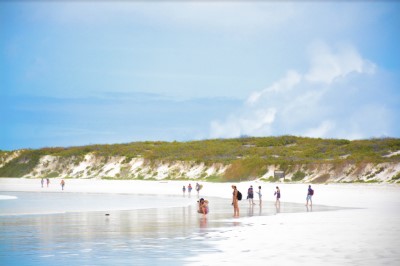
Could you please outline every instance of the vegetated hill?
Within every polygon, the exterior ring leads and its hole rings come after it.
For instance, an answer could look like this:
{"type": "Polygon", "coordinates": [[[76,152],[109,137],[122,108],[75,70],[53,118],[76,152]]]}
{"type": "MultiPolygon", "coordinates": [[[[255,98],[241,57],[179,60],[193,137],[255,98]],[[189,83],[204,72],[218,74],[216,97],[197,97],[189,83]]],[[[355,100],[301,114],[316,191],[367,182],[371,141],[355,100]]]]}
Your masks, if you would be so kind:
{"type": "Polygon", "coordinates": [[[279,137],[242,138],[232,139],[219,139],[184,142],[136,142],[124,144],[104,145],[93,145],[67,148],[57,147],[32,150],[0,151],[0,177],[44,177],[89,178],[138,179],[194,179],[214,181],[240,181],[258,179],[275,182],[280,180],[276,173],[283,173],[285,181],[317,182],[397,182],[400,178],[400,139],[388,138],[348,141],[343,139],[321,139],[289,136],[279,137]]]}

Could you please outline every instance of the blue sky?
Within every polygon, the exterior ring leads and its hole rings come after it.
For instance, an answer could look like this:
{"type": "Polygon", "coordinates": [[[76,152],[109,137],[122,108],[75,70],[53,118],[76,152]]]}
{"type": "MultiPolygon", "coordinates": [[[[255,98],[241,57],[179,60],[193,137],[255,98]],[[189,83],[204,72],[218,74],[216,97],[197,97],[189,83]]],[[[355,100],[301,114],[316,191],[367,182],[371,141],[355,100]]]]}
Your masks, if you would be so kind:
{"type": "Polygon", "coordinates": [[[306,2],[276,1],[216,1],[156,1],[152,2],[106,1],[98,3],[94,1],[12,1],[8,2],[0,1],[0,125],[0,150],[109,143],[122,143],[146,140],[180,141],[247,136],[268,136],[289,135],[329,138],[361,139],[376,137],[400,137],[400,4],[393,1],[306,2]]]}

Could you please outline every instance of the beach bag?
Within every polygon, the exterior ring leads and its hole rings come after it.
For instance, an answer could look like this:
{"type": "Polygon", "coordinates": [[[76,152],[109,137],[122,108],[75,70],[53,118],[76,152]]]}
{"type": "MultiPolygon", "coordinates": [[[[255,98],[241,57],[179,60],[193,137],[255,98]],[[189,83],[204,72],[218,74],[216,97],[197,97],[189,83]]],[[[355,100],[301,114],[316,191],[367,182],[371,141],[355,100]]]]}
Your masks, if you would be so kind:
{"type": "Polygon", "coordinates": [[[311,195],[313,196],[314,195],[314,191],[315,190],[311,189],[310,194],[311,195]]]}
{"type": "Polygon", "coordinates": [[[242,195],[240,191],[238,191],[237,194],[237,198],[238,200],[242,200],[242,195]]]}

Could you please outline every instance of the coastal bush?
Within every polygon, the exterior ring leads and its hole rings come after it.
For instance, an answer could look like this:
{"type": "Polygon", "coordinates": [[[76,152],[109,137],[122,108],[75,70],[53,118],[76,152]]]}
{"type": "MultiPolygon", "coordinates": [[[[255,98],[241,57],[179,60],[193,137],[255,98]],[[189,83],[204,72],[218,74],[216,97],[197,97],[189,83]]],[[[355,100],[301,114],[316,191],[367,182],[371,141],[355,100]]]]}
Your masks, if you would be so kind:
{"type": "Polygon", "coordinates": [[[49,173],[43,177],[49,178],[53,178],[58,177],[61,175],[57,172],[51,172],[49,173]]]}
{"type": "Polygon", "coordinates": [[[380,181],[378,180],[369,180],[365,181],[365,183],[380,183],[380,181]]]}
{"type": "Polygon", "coordinates": [[[22,152],[19,156],[13,159],[0,168],[0,176],[5,177],[21,177],[28,174],[32,172],[34,168],[39,162],[41,156],[46,154],[43,154],[43,151],[39,150],[27,150],[22,152]]]}
{"type": "Polygon", "coordinates": [[[330,177],[331,176],[327,173],[325,174],[324,174],[312,180],[312,183],[325,183],[330,177]]]}
{"type": "Polygon", "coordinates": [[[298,171],[296,172],[295,172],[292,178],[292,181],[299,181],[303,180],[306,175],[304,172],[298,171]]]}
{"type": "Polygon", "coordinates": [[[395,181],[400,180],[400,172],[398,173],[390,179],[393,181],[395,181]]]}
{"type": "MultiPolygon", "coordinates": [[[[358,170],[367,163],[400,162],[400,156],[383,157],[393,152],[400,150],[400,139],[390,138],[385,138],[361,140],[325,139],[288,136],[279,136],[277,137],[246,137],[234,139],[214,139],[197,141],[177,142],[148,141],[106,145],[94,145],[71,147],[51,147],[35,150],[25,150],[20,152],[19,156],[0,167],[0,176],[20,177],[25,175],[32,174],[42,155],[49,155],[67,158],[68,165],[73,164],[77,167],[84,159],[85,155],[90,153],[97,156],[96,160],[101,164],[113,156],[125,156],[123,163],[128,163],[133,158],[143,158],[146,166],[153,166],[160,162],[171,163],[178,161],[209,165],[217,163],[231,166],[222,180],[230,179],[235,180],[251,180],[265,174],[267,165],[274,165],[279,169],[289,173],[295,171],[295,165],[308,165],[307,171],[312,165],[316,166],[327,163],[332,164],[333,171],[340,169],[346,169],[345,166],[351,164],[356,166],[344,174],[349,175],[362,175],[358,170]]],[[[2,151],[0,155],[3,163],[10,152],[2,151]]],[[[375,174],[381,173],[377,170],[375,174]]]]}
{"type": "Polygon", "coordinates": [[[260,181],[271,182],[275,182],[279,181],[279,178],[278,177],[270,176],[267,178],[260,179],[262,180],[260,181]]]}
{"type": "Polygon", "coordinates": [[[211,176],[207,176],[205,179],[206,181],[211,182],[219,182],[221,181],[221,177],[216,175],[209,175],[211,176]]]}
{"type": "Polygon", "coordinates": [[[232,162],[231,166],[227,169],[225,173],[225,177],[226,177],[233,181],[237,181],[252,180],[257,177],[261,175],[265,172],[266,165],[263,165],[263,161],[261,158],[257,157],[249,157],[242,159],[238,159],[232,162]]]}

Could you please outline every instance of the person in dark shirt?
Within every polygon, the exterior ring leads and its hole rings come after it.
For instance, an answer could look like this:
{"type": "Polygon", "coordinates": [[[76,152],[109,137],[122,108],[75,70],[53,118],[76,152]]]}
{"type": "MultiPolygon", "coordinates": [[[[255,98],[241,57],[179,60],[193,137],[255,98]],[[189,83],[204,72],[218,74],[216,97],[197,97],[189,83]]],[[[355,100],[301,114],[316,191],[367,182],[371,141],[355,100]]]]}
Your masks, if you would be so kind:
{"type": "Polygon", "coordinates": [[[254,193],[253,188],[251,185],[249,189],[248,188],[248,193],[247,198],[249,201],[250,206],[255,205],[253,198],[254,200],[254,193]]]}
{"type": "Polygon", "coordinates": [[[280,206],[280,198],[281,196],[279,187],[277,185],[276,190],[274,194],[276,196],[276,200],[275,204],[276,206],[280,206]]]}
{"type": "Polygon", "coordinates": [[[312,197],[314,193],[313,188],[312,190],[311,185],[309,185],[306,199],[306,205],[307,207],[310,200],[310,206],[312,206],[312,197]]]}

